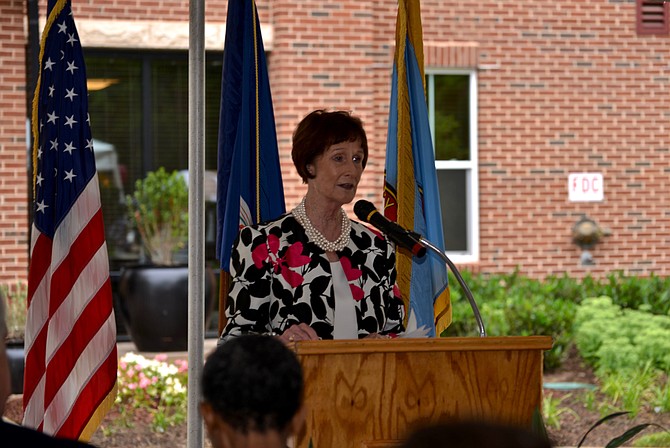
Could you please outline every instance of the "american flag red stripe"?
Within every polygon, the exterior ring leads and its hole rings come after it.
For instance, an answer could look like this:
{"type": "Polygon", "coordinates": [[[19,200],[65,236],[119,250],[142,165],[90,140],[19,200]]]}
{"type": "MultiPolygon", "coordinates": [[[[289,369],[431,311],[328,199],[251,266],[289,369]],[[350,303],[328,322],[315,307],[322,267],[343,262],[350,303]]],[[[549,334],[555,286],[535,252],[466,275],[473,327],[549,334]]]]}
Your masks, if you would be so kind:
{"type": "MultiPolygon", "coordinates": [[[[87,416],[91,404],[96,408],[100,408],[105,397],[101,397],[98,391],[108,386],[108,385],[101,376],[93,376],[86,386],[82,389],[78,399],[73,408],[71,414],[71,418],[65,421],[61,428],[61,432],[74,434],[81,433],[88,422],[87,416]]],[[[100,370],[111,370],[117,368],[116,354],[107,357],[104,364],[99,367],[100,370]]]]}
{"type": "Polygon", "coordinates": [[[69,252],[65,253],[65,258],[56,266],[51,279],[51,295],[49,305],[49,310],[50,314],[55,313],[68,297],[70,290],[85,269],[90,269],[89,264],[93,259],[95,254],[105,244],[104,237],[100,230],[103,224],[101,213],[99,212],[92,217],[90,222],[77,237],[70,243],[69,252]]]}
{"type": "Polygon", "coordinates": [[[74,206],[57,231],[53,241],[35,229],[36,240],[33,246],[30,277],[29,298],[29,322],[26,333],[26,372],[43,372],[43,375],[26,375],[24,398],[26,405],[26,425],[41,429],[46,432],[73,437],[84,427],[74,422],[87,421],[78,412],[99,404],[91,390],[103,384],[101,377],[93,375],[101,368],[115,374],[109,375],[104,389],[111,391],[115,381],[116,365],[115,329],[111,306],[112,302],[106,248],[102,231],[102,218],[98,201],[96,213],[89,217],[85,211],[95,209],[97,178],[95,176],[78,200],[84,202],[84,207],[74,206]],[[93,205],[85,202],[93,198],[93,205]],[[73,422],[66,419],[71,414],[73,422]],[[37,335],[34,341],[29,335],[37,335]]]}
{"type": "Polygon", "coordinates": [[[117,364],[116,337],[108,259],[88,111],[85,66],[69,0],[48,0],[48,15],[40,53],[40,73],[33,106],[33,119],[35,187],[34,219],[32,232],[28,295],[28,315],[26,327],[26,359],[24,379],[24,424],[61,437],[86,439],[91,435],[115,398],[117,364]]]}

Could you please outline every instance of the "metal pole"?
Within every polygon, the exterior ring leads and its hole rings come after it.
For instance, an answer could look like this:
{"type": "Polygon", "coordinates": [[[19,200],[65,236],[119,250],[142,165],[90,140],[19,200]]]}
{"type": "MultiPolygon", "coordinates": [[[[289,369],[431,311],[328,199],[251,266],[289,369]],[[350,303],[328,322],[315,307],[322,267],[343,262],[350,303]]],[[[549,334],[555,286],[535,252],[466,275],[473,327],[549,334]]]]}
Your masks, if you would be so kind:
{"type": "Polygon", "coordinates": [[[423,245],[441,258],[448,266],[451,270],[465,294],[473,311],[479,330],[480,337],[485,337],[487,336],[484,324],[479,310],[475,300],[469,288],[462,277],[460,273],[452,261],[447,257],[446,253],[442,252],[439,248],[423,237],[419,236],[419,240],[423,245]]]}
{"type": "Polygon", "coordinates": [[[189,233],[188,262],[189,266],[188,303],[188,392],[187,447],[192,448],[203,448],[203,422],[198,410],[199,398],[198,387],[204,360],[204,258],[204,171],[205,97],[204,93],[205,81],[205,61],[204,32],[205,0],[190,0],[189,35],[189,215],[189,233]]]}

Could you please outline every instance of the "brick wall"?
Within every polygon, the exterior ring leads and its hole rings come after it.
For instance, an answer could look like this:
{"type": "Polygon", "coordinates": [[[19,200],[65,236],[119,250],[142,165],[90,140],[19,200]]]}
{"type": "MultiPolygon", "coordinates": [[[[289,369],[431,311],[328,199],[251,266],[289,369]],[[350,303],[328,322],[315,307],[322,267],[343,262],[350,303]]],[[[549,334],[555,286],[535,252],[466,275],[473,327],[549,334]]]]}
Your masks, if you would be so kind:
{"type": "Polygon", "coordinates": [[[479,63],[498,69],[479,71],[479,120],[481,261],[477,269],[489,272],[507,272],[518,265],[524,273],[538,276],[566,272],[576,275],[621,270],[631,274],[670,273],[670,197],[664,191],[668,186],[670,139],[668,128],[670,113],[670,36],[636,36],[635,31],[635,1],[585,2],[574,0],[557,2],[509,1],[487,2],[424,2],[424,39],[479,42],[479,63]],[[585,213],[613,233],[592,251],[597,265],[589,267],[578,266],[579,250],[571,241],[571,227],[585,213]],[[567,174],[582,171],[602,172],[606,181],[604,203],[568,203],[567,174]]]}
{"type": "Polygon", "coordinates": [[[359,188],[359,197],[380,198],[383,177],[389,88],[389,72],[393,39],[393,23],[386,20],[392,8],[379,6],[382,2],[345,1],[331,2],[312,0],[297,2],[293,0],[274,0],[272,4],[272,17],[274,28],[273,50],[270,63],[270,73],[285,187],[287,208],[291,208],[299,202],[305,190],[295,171],[290,157],[291,135],[296,125],[304,115],[316,108],[343,109],[351,110],[363,120],[369,140],[369,160],[359,188]]]}
{"type": "Polygon", "coordinates": [[[6,0],[0,3],[0,167],[0,284],[11,284],[27,278],[29,238],[27,208],[28,191],[26,138],[26,84],[25,53],[26,37],[24,27],[25,7],[22,0],[6,0]]]}
{"type": "MultiPolygon", "coordinates": [[[[479,92],[480,262],[468,267],[479,272],[508,272],[518,266],[523,273],[534,276],[568,273],[577,276],[622,270],[630,274],[670,274],[670,198],[662,193],[667,183],[670,142],[667,123],[670,116],[669,37],[635,35],[635,2],[585,3],[579,0],[550,3],[527,1],[472,2],[438,0],[421,2],[428,67],[453,68],[479,68],[479,92]],[[566,179],[571,172],[594,171],[603,173],[605,180],[605,201],[601,203],[569,203],[566,179]],[[584,213],[613,234],[592,250],[595,266],[580,266],[580,249],[572,243],[571,228],[584,213]]],[[[272,82],[283,160],[289,165],[288,151],[291,129],[304,111],[323,106],[350,108],[362,116],[371,135],[372,159],[359,195],[379,199],[383,169],[390,64],[395,20],[395,1],[344,1],[327,8],[332,2],[297,2],[287,0],[272,2],[275,46],[271,58],[272,82]]],[[[287,175],[287,202],[291,204],[302,194],[299,182],[287,175]]]]}
{"type": "MultiPolygon", "coordinates": [[[[422,0],[422,9],[427,66],[446,68],[478,68],[479,90],[480,261],[467,268],[485,272],[508,272],[518,266],[523,274],[541,277],[548,274],[599,275],[618,269],[630,274],[670,275],[670,197],[667,193],[670,151],[670,36],[636,36],[634,0],[591,2],[568,0],[559,2],[422,0]],[[596,266],[579,265],[580,250],[571,242],[571,227],[585,213],[612,234],[592,250],[596,266]],[[566,183],[570,172],[601,171],[605,180],[605,200],[600,203],[569,203],[566,183]]],[[[263,25],[273,25],[273,48],[269,63],[288,208],[294,206],[305,191],[293,170],[290,155],[290,135],[300,118],[315,107],[346,108],[361,116],[369,133],[371,157],[358,194],[380,204],[396,5],[396,0],[257,0],[263,25]]],[[[75,7],[76,18],[134,20],[188,20],[187,0],[111,0],[107,2],[77,0],[75,7]]],[[[18,164],[23,166],[23,104],[2,109],[2,207],[7,207],[4,191],[10,181],[13,194],[25,197],[24,180],[12,180],[18,164]],[[5,148],[15,157],[7,162],[5,148]],[[13,132],[4,128],[11,120],[13,132]]],[[[22,31],[5,46],[8,14],[4,14],[0,76],[22,76],[22,31]]],[[[3,212],[0,224],[10,249],[26,251],[26,225],[6,219],[3,212]]],[[[207,2],[207,21],[217,23],[225,22],[226,2],[207,2]]],[[[1,95],[15,95],[21,103],[23,81],[1,84],[1,95]]],[[[10,0],[11,17],[21,14],[21,0],[10,0]]],[[[25,208],[12,204],[12,211],[25,221],[25,208]]]]}

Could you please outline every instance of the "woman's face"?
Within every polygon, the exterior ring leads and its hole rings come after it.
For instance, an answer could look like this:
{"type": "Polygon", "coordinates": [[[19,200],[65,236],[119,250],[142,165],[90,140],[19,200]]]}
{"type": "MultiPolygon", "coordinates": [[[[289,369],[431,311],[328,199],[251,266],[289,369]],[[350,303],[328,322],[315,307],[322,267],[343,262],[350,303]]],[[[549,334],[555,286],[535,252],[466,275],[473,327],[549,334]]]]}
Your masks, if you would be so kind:
{"type": "Polygon", "coordinates": [[[325,152],[316,158],[313,163],[307,166],[308,170],[312,172],[315,177],[307,181],[310,194],[314,196],[317,201],[324,203],[329,203],[337,207],[350,202],[354,199],[363,169],[362,163],[364,155],[364,151],[359,140],[337,143],[327,148],[325,152]]]}

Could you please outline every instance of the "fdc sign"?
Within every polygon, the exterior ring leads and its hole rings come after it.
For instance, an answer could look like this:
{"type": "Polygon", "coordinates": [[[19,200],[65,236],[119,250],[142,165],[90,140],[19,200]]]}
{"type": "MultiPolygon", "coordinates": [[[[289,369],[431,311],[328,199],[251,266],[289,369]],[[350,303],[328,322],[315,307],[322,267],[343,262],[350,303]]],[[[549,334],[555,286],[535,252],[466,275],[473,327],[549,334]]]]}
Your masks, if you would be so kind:
{"type": "Polygon", "coordinates": [[[569,200],[572,202],[600,202],[604,200],[604,183],[602,173],[571,173],[568,180],[569,200]]]}

